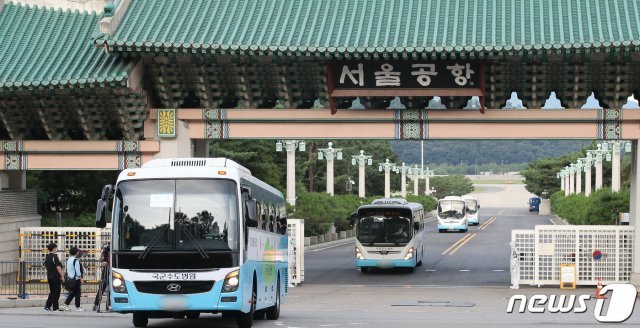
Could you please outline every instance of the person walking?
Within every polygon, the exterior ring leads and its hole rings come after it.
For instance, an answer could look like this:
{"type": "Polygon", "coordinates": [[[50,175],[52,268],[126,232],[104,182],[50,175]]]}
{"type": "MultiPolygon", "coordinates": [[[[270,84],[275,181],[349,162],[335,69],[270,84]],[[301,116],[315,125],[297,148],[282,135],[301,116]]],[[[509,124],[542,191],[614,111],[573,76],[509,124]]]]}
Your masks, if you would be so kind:
{"type": "Polygon", "coordinates": [[[47,247],[49,252],[45,257],[44,263],[47,273],[47,279],[50,291],[46,301],[44,309],[48,311],[56,311],[60,310],[59,305],[59,300],[61,292],[61,284],[64,280],[64,274],[62,269],[62,265],[57,254],[57,244],[51,242],[47,247]]]}
{"type": "Polygon", "coordinates": [[[75,246],[70,249],[70,256],[67,260],[66,270],[67,276],[70,281],[69,294],[64,305],[60,306],[61,309],[65,311],[70,311],[69,306],[72,300],[75,298],[75,311],[81,312],[86,310],[80,306],[81,298],[81,287],[84,281],[83,276],[83,267],[79,260],[83,253],[75,246]]]}

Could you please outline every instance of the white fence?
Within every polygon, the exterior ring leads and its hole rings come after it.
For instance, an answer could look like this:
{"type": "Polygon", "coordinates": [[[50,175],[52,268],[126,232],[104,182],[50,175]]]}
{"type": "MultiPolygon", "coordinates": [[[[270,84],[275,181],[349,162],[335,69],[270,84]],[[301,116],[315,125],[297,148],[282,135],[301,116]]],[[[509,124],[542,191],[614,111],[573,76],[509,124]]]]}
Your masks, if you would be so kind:
{"type": "Polygon", "coordinates": [[[297,285],[304,281],[304,220],[300,219],[287,219],[289,242],[289,254],[288,285],[297,285]]]}
{"type": "MultiPolygon", "coordinates": [[[[42,264],[47,253],[47,245],[53,242],[57,244],[59,252],[58,255],[61,261],[64,263],[69,253],[71,247],[76,246],[84,252],[83,260],[99,260],[102,247],[104,244],[110,241],[111,233],[111,229],[68,227],[70,228],[46,227],[25,227],[20,229],[19,240],[19,247],[20,261],[25,261],[27,263],[27,280],[46,280],[46,270],[42,264]]],[[[87,281],[97,281],[99,276],[97,263],[87,265],[85,275],[87,281]]]]}
{"type": "Polygon", "coordinates": [[[541,225],[532,230],[513,230],[511,239],[512,255],[511,268],[512,282],[515,286],[519,284],[542,285],[560,285],[560,264],[575,264],[577,272],[577,285],[596,285],[600,278],[603,284],[628,282],[633,266],[632,259],[634,226],[586,226],[566,225],[562,226],[548,225],[541,225]]]}

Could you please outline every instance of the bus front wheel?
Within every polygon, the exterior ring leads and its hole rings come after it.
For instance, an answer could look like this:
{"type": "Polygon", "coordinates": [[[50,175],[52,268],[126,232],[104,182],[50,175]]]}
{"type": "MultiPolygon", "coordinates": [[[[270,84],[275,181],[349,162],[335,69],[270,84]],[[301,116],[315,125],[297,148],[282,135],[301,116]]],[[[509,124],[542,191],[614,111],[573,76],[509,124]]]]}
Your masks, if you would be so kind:
{"type": "Polygon", "coordinates": [[[141,313],[134,313],[133,316],[132,322],[134,327],[147,327],[148,323],[148,318],[145,314],[141,313]]]}
{"type": "Polygon", "coordinates": [[[239,328],[250,328],[252,327],[254,315],[256,311],[257,291],[256,286],[257,282],[254,275],[254,279],[252,288],[250,304],[250,309],[248,313],[240,312],[237,318],[237,324],[239,328]]]}
{"type": "Polygon", "coordinates": [[[276,292],[276,304],[266,309],[266,315],[267,319],[272,320],[276,320],[279,318],[280,310],[280,279],[278,276],[278,280],[276,292]]]}

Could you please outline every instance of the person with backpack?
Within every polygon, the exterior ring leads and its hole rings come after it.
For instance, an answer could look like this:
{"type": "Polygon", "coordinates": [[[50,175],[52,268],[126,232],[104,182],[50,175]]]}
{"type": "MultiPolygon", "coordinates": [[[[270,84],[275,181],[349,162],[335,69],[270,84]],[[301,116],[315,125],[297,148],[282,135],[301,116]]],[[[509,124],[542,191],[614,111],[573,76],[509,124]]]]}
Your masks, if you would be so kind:
{"type": "Polygon", "coordinates": [[[60,311],[59,300],[61,292],[61,283],[64,282],[64,274],[62,269],[62,265],[57,254],[57,244],[51,242],[47,247],[49,252],[45,257],[44,265],[47,272],[47,279],[50,291],[44,309],[47,311],[60,311]]]}
{"type": "Polygon", "coordinates": [[[69,306],[72,300],[75,298],[75,311],[79,312],[86,311],[80,306],[81,296],[81,286],[84,281],[83,276],[83,267],[79,260],[81,258],[82,252],[75,246],[70,248],[70,255],[67,261],[66,269],[65,286],[69,292],[69,294],[64,304],[59,307],[64,311],[70,311],[69,306]]]}

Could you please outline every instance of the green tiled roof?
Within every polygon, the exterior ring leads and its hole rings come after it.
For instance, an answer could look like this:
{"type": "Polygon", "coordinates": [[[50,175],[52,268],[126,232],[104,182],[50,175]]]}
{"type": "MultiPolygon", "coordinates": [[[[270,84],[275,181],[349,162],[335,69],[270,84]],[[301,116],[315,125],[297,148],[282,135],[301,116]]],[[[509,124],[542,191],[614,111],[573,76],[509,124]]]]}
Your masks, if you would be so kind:
{"type": "Polygon", "coordinates": [[[107,44],[111,50],[122,52],[164,52],[311,55],[332,56],[338,53],[355,54],[465,53],[482,55],[491,52],[576,52],[583,49],[628,51],[640,48],[640,3],[636,0],[269,0],[219,0],[197,1],[167,0],[134,0],[114,35],[106,35],[95,40],[98,45],[107,44]]]}
{"type": "Polygon", "coordinates": [[[45,88],[56,88],[78,86],[126,85],[126,80],[134,65],[132,61],[109,55],[104,50],[93,47],[93,39],[97,32],[98,23],[102,16],[92,13],[66,11],[26,6],[14,3],[6,3],[0,12],[0,92],[45,88]]]}

